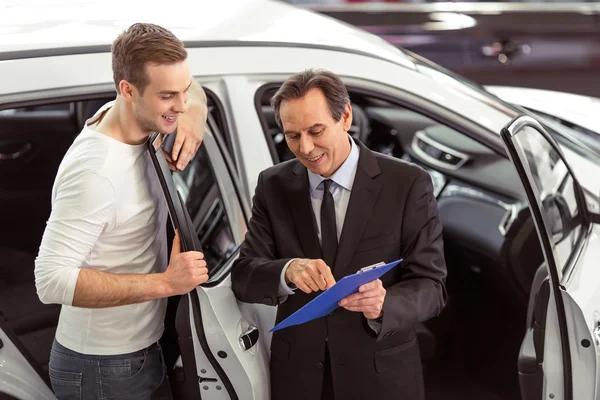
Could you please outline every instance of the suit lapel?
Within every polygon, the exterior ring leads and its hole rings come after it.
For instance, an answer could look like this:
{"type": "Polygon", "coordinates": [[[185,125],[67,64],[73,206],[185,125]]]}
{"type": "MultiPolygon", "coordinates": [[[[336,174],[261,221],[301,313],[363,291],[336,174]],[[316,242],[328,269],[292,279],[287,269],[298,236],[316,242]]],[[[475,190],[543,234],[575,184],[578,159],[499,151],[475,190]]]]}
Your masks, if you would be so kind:
{"type": "Polygon", "coordinates": [[[359,146],[360,150],[358,165],[345,218],[338,249],[335,265],[336,279],[345,275],[345,269],[352,259],[363,232],[369,220],[379,194],[382,184],[375,177],[381,173],[377,160],[370,150],[360,142],[356,141],[359,146]]]}
{"type": "Polygon", "coordinates": [[[317,227],[310,197],[310,188],[306,169],[299,161],[293,172],[287,192],[288,202],[290,206],[295,228],[302,248],[304,252],[304,257],[314,259],[322,258],[321,249],[318,238],[317,227]]]}

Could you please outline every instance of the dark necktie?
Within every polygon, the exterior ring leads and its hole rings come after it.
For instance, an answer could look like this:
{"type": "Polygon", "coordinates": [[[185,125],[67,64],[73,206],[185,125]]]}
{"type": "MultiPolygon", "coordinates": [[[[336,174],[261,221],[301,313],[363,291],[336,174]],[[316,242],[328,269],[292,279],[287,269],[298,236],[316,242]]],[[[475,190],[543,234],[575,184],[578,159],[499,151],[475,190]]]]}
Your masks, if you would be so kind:
{"type": "Polygon", "coordinates": [[[324,261],[332,270],[333,268],[338,246],[335,210],[333,197],[330,190],[330,187],[333,181],[327,179],[323,181],[324,187],[324,193],[321,208],[321,247],[324,261]]]}

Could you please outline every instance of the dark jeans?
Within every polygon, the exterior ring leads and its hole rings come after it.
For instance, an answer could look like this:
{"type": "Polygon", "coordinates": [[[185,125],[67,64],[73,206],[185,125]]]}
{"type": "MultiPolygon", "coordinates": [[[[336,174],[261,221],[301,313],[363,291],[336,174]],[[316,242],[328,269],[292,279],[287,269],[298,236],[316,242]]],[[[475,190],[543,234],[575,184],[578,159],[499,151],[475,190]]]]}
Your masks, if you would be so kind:
{"type": "Polygon", "coordinates": [[[166,369],[160,345],[156,343],[145,349],[131,353],[119,355],[102,356],[81,354],[66,348],[54,339],[49,364],[49,372],[52,388],[59,400],[104,400],[121,399],[142,400],[159,399],[172,400],[166,369]]]}

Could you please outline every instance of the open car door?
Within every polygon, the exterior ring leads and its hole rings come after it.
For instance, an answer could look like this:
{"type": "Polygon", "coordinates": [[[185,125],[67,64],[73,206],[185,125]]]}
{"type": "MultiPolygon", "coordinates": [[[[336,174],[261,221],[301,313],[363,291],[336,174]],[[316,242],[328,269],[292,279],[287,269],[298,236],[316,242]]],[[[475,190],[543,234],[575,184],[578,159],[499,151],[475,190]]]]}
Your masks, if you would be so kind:
{"type": "Polygon", "coordinates": [[[48,374],[35,360],[0,316],[0,400],[57,400],[50,387],[50,382],[48,374]]]}
{"type": "Polygon", "coordinates": [[[231,289],[230,271],[246,232],[248,209],[241,197],[233,165],[226,152],[215,123],[210,115],[204,139],[195,157],[184,171],[171,173],[160,147],[169,149],[173,142],[175,134],[164,137],[153,134],[148,143],[148,148],[167,201],[173,226],[180,234],[182,251],[203,251],[209,270],[209,281],[180,298],[176,318],[176,326],[181,357],[178,363],[182,373],[171,386],[176,386],[175,399],[249,399],[262,400],[270,398],[269,373],[269,356],[270,336],[267,332],[273,326],[276,308],[237,302],[231,289]]]}
{"type": "Polygon", "coordinates": [[[518,363],[522,400],[552,399],[560,400],[599,399],[598,384],[600,301],[600,250],[598,218],[591,210],[597,209],[598,195],[584,190],[565,157],[566,152],[574,152],[568,146],[562,147],[555,140],[534,118],[522,116],[512,121],[502,132],[503,141],[523,183],[545,259],[534,280],[530,299],[526,334],[521,347],[518,363]]]}

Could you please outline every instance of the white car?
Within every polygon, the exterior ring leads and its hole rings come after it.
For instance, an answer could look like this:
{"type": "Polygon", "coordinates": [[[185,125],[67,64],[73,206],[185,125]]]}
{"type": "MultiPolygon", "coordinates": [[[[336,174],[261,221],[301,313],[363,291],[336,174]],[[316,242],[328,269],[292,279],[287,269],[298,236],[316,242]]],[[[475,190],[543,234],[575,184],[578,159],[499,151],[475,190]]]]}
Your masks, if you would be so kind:
{"type": "Polygon", "coordinates": [[[0,399],[54,399],[48,383],[48,358],[60,307],[38,302],[33,279],[33,263],[50,210],[50,192],[58,165],[85,120],[116,93],[112,80],[110,43],[123,29],[137,21],[155,22],[171,29],[187,46],[192,73],[207,91],[210,107],[207,134],[197,156],[183,173],[170,174],[157,147],[164,144],[154,136],[148,142],[170,209],[173,224],[183,232],[184,247],[204,250],[212,279],[189,294],[169,301],[164,349],[175,399],[269,399],[269,330],[274,324],[275,307],[237,302],[231,290],[229,272],[247,228],[252,197],[259,172],[291,156],[272,114],[268,99],[289,75],[308,68],[328,68],[341,76],[349,89],[354,111],[352,134],[372,149],[417,163],[431,172],[443,224],[448,274],[449,303],[440,316],[416,327],[424,368],[428,400],[440,398],[599,400],[600,280],[600,247],[599,238],[600,150],[577,139],[577,132],[531,115],[423,59],[407,54],[381,39],[340,22],[283,3],[264,0],[186,2],[172,0],[168,4],[132,6],[127,3],[53,1],[27,6],[15,1],[0,11],[0,399]]]}

